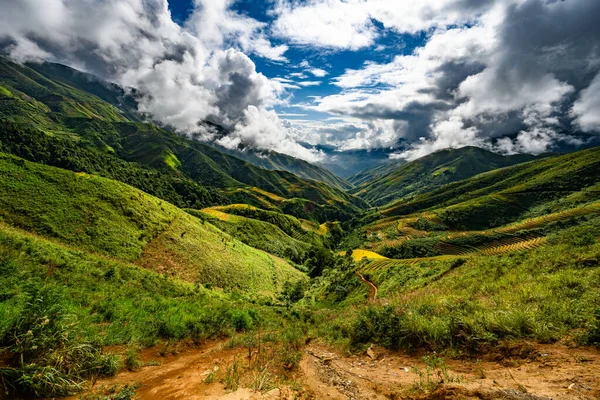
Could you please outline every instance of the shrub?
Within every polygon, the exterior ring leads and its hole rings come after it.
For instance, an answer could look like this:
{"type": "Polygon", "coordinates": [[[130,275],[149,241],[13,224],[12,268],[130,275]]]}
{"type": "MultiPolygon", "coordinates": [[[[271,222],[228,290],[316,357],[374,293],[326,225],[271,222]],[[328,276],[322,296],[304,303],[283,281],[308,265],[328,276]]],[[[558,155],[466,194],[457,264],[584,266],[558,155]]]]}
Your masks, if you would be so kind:
{"type": "Polygon", "coordinates": [[[0,369],[0,377],[18,393],[30,394],[40,397],[52,397],[69,395],[81,390],[86,379],[95,376],[116,374],[120,367],[117,357],[111,354],[104,354],[100,346],[92,343],[81,342],[81,332],[76,318],[66,312],[61,293],[55,290],[44,288],[31,295],[31,300],[0,341],[1,345],[7,345],[13,355],[13,360],[17,360],[12,366],[0,369]]]}

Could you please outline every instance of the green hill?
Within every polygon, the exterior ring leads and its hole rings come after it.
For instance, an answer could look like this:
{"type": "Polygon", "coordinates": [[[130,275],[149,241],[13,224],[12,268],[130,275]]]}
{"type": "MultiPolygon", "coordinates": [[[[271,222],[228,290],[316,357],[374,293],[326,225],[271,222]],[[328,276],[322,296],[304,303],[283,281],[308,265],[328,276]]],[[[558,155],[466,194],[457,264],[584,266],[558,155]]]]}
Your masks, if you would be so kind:
{"type": "Polygon", "coordinates": [[[387,217],[411,214],[427,210],[433,212],[446,224],[453,227],[476,229],[496,226],[526,217],[536,216],[574,206],[597,199],[600,180],[600,148],[593,148],[561,156],[533,161],[484,173],[469,179],[449,184],[433,191],[416,196],[409,201],[396,203],[383,210],[382,214],[387,217]]]}
{"type": "Polygon", "coordinates": [[[531,160],[534,156],[526,155],[503,156],[477,147],[464,147],[459,149],[447,149],[436,152],[406,164],[390,164],[366,171],[354,176],[349,180],[357,187],[351,191],[373,205],[378,206],[384,205],[398,199],[429,191],[448,183],[466,179],[477,174],[531,160]]]}
{"type": "Polygon", "coordinates": [[[231,155],[245,160],[257,166],[270,170],[279,170],[293,173],[303,178],[323,182],[334,188],[341,190],[347,190],[353,186],[346,181],[328,170],[322,167],[294,157],[272,151],[260,151],[249,149],[245,149],[242,151],[234,151],[218,147],[218,149],[231,155]]]}
{"type": "Polygon", "coordinates": [[[249,293],[272,295],[278,292],[285,281],[302,279],[302,274],[279,258],[250,247],[213,226],[190,215],[166,202],[121,183],[99,177],[36,164],[8,155],[0,154],[0,217],[3,222],[43,236],[54,238],[63,243],[138,265],[194,283],[210,284],[217,287],[243,290],[249,293]]]}
{"type": "MultiPolygon", "coordinates": [[[[150,124],[137,122],[132,118],[126,118],[132,113],[128,99],[123,100],[122,91],[113,85],[105,84],[62,66],[44,64],[40,66],[22,66],[0,58],[0,118],[4,119],[0,135],[4,150],[31,160],[56,165],[55,158],[90,158],[89,151],[93,151],[145,167],[164,175],[172,175],[190,189],[199,192],[201,187],[191,188],[194,184],[223,191],[250,186],[290,199],[299,198],[328,209],[328,215],[337,214],[341,219],[349,218],[361,208],[367,206],[365,202],[325,183],[304,179],[286,171],[270,171],[253,165],[240,159],[223,153],[211,147],[150,124]],[[38,152],[26,147],[33,139],[5,132],[25,129],[32,133],[37,130],[48,136],[35,139],[41,143],[63,141],[50,147],[57,152],[44,157],[38,156],[38,152]],[[69,154],[65,155],[62,150],[69,146],[63,142],[72,140],[77,145],[69,147],[69,154]],[[115,102],[116,106],[105,102],[102,98],[115,102]],[[87,153],[81,157],[79,151],[87,153]],[[125,111],[121,112],[120,105],[125,111]]],[[[73,169],[103,174],[107,167],[105,162],[100,165],[85,165],[88,169],[73,169]]],[[[180,197],[194,197],[184,193],[185,189],[175,190],[180,197]]],[[[219,198],[211,204],[224,204],[219,198]]],[[[209,196],[202,196],[205,207],[209,196]]],[[[192,199],[184,199],[193,208],[192,199]]],[[[114,175],[104,175],[116,179],[120,178],[114,175]]],[[[171,186],[176,185],[172,177],[171,186]]],[[[294,207],[295,212],[303,211],[294,207]]]]}

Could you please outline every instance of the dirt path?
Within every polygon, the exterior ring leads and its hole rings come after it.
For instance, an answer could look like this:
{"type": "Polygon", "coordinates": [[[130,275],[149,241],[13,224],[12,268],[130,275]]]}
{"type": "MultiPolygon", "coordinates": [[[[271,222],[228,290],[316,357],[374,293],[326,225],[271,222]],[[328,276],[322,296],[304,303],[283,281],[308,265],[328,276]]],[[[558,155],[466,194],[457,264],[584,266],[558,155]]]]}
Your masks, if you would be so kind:
{"type": "MultiPolygon", "coordinates": [[[[422,356],[388,352],[378,347],[372,347],[363,355],[344,356],[321,344],[311,344],[306,347],[298,371],[275,384],[275,388],[261,393],[244,387],[229,393],[222,382],[226,369],[231,366],[236,356],[243,367],[248,362],[246,349],[225,349],[222,342],[212,342],[179,354],[159,357],[156,349],[145,350],[141,356],[144,361],[159,361],[160,365],[146,366],[135,372],[125,372],[112,379],[96,382],[95,388],[108,387],[118,384],[138,384],[137,396],[143,400],[206,399],[210,400],[327,399],[339,400],[432,399],[537,400],[590,400],[600,398],[600,352],[593,348],[572,348],[562,345],[518,345],[503,357],[487,354],[483,360],[453,360],[446,357],[447,372],[443,373],[440,369],[433,369],[428,373],[422,356]],[[212,372],[216,378],[211,381],[206,379],[212,372]]],[[[242,368],[243,373],[252,377],[255,371],[242,368]]]]}
{"type": "Polygon", "coordinates": [[[375,300],[377,296],[378,292],[378,289],[375,284],[370,281],[363,276],[359,271],[356,271],[357,276],[361,279],[361,281],[369,286],[369,294],[368,301],[371,302],[375,300]]]}

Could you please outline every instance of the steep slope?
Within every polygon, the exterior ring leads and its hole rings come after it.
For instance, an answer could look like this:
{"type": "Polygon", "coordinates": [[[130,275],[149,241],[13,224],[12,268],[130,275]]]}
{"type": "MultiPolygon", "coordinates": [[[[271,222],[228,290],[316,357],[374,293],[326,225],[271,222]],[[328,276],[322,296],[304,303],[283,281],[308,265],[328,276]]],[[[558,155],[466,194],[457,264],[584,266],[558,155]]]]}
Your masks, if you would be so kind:
{"type": "Polygon", "coordinates": [[[248,246],[213,226],[190,215],[168,203],[121,183],[95,176],[45,166],[0,153],[0,219],[5,223],[79,248],[139,265],[151,270],[180,278],[189,282],[209,284],[218,287],[243,289],[249,293],[272,295],[279,291],[285,281],[302,279],[302,274],[282,260],[248,246]]]}
{"type": "Polygon", "coordinates": [[[419,195],[407,202],[401,201],[390,206],[381,212],[386,217],[405,215],[426,211],[433,213],[445,224],[452,227],[475,229],[497,226],[514,221],[524,216],[535,216],[592,201],[598,198],[600,179],[600,147],[589,149],[561,156],[532,161],[484,173],[462,181],[452,183],[430,192],[419,195]]]}
{"type": "MultiPolygon", "coordinates": [[[[288,172],[266,170],[202,144],[153,125],[134,121],[131,106],[133,100],[117,87],[68,68],[51,64],[24,66],[0,58],[0,117],[5,120],[0,131],[0,141],[5,142],[4,149],[26,158],[55,165],[52,160],[58,157],[64,158],[63,152],[41,159],[34,153],[25,148],[19,135],[7,135],[5,131],[20,129],[39,130],[49,137],[37,140],[41,142],[52,142],[62,140],[72,140],[77,146],[71,146],[68,158],[75,159],[80,157],[78,147],[88,158],[90,149],[131,163],[135,163],[164,175],[184,181],[186,187],[199,186],[216,188],[224,191],[251,186],[290,199],[298,198],[319,207],[328,209],[330,213],[348,218],[362,207],[367,206],[365,202],[325,183],[304,179],[288,172]],[[103,98],[117,105],[106,103],[103,98]]],[[[183,193],[186,189],[179,189],[178,196],[187,197],[188,206],[195,207],[193,197],[183,193]]],[[[212,196],[215,204],[224,204],[218,197],[212,196]]],[[[62,144],[51,146],[55,149],[68,147],[62,144]]],[[[99,171],[79,170],[102,173],[101,168],[95,168],[99,171]]],[[[201,191],[201,187],[195,187],[193,191],[201,191]]],[[[120,179],[114,175],[109,178],[120,179]]]]}
{"type": "Polygon", "coordinates": [[[386,164],[390,162],[390,154],[397,150],[389,148],[369,149],[370,150],[359,149],[347,150],[341,151],[334,147],[326,145],[316,145],[315,148],[325,154],[328,158],[320,164],[338,176],[347,179],[362,171],[378,167],[386,164]]]}
{"type": "Polygon", "coordinates": [[[448,183],[465,179],[483,172],[516,164],[531,160],[534,156],[526,155],[503,156],[477,147],[464,147],[459,149],[448,149],[439,151],[396,168],[387,165],[371,171],[365,171],[350,180],[359,185],[352,192],[374,205],[380,206],[400,198],[426,192],[448,183]]]}
{"type": "Polygon", "coordinates": [[[363,170],[356,174],[348,178],[348,182],[358,187],[367,184],[388,174],[393,172],[408,162],[405,160],[399,159],[397,160],[391,160],[386,163],[385,164],[363,170]]]}
{"type": "Polygon", "coordinates": [[[260,151],[249,149],[245,149],[241,151],[230,150],[220,147],[216,147],[221,151],[236,157],[240,158],[257,166],[270,170],[279,170],[293,173],[303,178],[314,180],[326,183],[335,189],[346,190],[352,187],[347,181],[337,176],[328,170],[322,167],[294,157],[272,151],[260,151]]]}

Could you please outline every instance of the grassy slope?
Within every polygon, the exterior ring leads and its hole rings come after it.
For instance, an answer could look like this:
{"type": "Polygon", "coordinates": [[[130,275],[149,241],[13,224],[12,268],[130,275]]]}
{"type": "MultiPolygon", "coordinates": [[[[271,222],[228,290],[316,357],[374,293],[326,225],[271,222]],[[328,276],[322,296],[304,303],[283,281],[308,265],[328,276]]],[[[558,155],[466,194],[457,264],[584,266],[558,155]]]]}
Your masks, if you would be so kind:
{"type": "Polygon", "coordinates": [[[377,168],[369,174],[368,170],[352,180],[356,183],[363,182],[360,186],[356,187],[353,192],[372,204],[380,206],[400,198],[428,191],[448,183],[465,179],[483,172],[531,160],[533,156],[526,155],[504,156],[474,147],[466,147],[462,148],[442,150],[396,168],[392,166],[385,166],[377,168]]]}
{"type": "Polygon", "coordinates": [[[188,210],[192,215],[196,215],[207,220],[212,224],[227,233],[246,244],[253,247],[298,263],[301,257],[311,246],[307,243],[289,236],[277,226],[273,224],[259,220],[236,215],[227,214],[214,209],[209,208],[201,211],[193,210],[188,210]]]}
{"type": "Polygon", "coordinates": [[[102,178],[35,164],[3,154],[0,158],[0,216],[4,222],[43,235],[56,238],[66,243],[123,260],[130,261],[154,270],[169,274],[175,274],[191,282],[209,283],[219,287],[237,288],[259,294],[272,294],[278,291],[285,281],[301,279],[302,275],[282,260],[250,247],[222,232],[208,223],[204,223],[170,204],[123,184],[102,178]]]}
{"type": "Polygon", "coordinates": [[[122,98],[123,91],[113,85],[104,85],[96,79],[90,79],[87,86],[85,76],[75,71],[51,64],[42,66],[20,66],[0,58],[0,117],[29,128],[36,128],[50,135],[54,135],[73,140],[82,147],[91,147],[105,153],[161,171],[166,171],[191,180],[205,186],[227,189],[254,186],[287,198],[300,198],[330,209],[329,214],[336,213],[347,218],[366,203],[324,183],[300,178],[288,172],[266,170],[202,144],[148,124],[130,121],[124,115],[131,115],[131,104],[123,104],[132,101],[122,98]],[[102,99],[117,103],[125,112],[106,102],[102,99]]]}
{"type": "Polygon", "coordinates": [[[326,169],[320,166],[312,164],[300,159],[271,151],[263,152],[248,150],[241,152],[220,148],[218,149],[236,157],[241,158],[257,166],[270,170],[279,170],[291,172],[303,178],[320,181],[326,183],[330,186],[337,189],[344,190],[348,189],[352,186],[348,182],[326,169]]]}
{"type": "Polygon", "coordinates": [[[443,222],[452,227],[478,229],[496,226],[515,221],[522,218],[570,207],[597,199],[597,189],[593,189],[600,181],[600,148],[594,148],[570,154],[521,164],[484,173],[466,180],[449,184],[439,189],[417,196],[410,201],[396,203],[381,212],[386,217],[412,214],[431,209],[443,222]]]}
{"type": "MultiPolygon", "coordinates": [[[[590,343],[589,334],[595,334],[600,323],[597,316],[600,309],[600,242],[600,216],[581,220],[578,225],[565,228],[557,226],[546,244],[534,250],[525,250],[503,255],[430,260],[362,273],[378,287],[382,302],[365,309],[338,309],[335,321],[322,330],[335,339],[346,339],[356,346],[377,342],[389,347],[444,349],[452,347],[462,351],[487,351],[500,340],[526,338],[548,343],[570,335],[581,343],[590,343]]],[[[312,296],[318,299],[327,299],[329,289],[342,287],[353,288],[342,300],[342,304],[363,303],[368,291],[351,270],[344,273],[340,271],[328,271],[312,289],[312,296]]]]}
{"type": "Polygon", "coordinates": [[[201,338],[228,333],[236,329],[231,317],[236,308],[247,309],[247,303],[229,301],[228,296],[188,283],[149,271],[132,264],[84,251],[13,228],[0,223],[0,337],[4,337],[8,329],[24,311],[28,303],[38,298],[47,298],[53,294],[65,313],[74,314],[85,329],[86,339],[105,344],[137,343],[150,345],[159,339],[182,339],[188,337],[201,338]]]}

